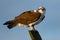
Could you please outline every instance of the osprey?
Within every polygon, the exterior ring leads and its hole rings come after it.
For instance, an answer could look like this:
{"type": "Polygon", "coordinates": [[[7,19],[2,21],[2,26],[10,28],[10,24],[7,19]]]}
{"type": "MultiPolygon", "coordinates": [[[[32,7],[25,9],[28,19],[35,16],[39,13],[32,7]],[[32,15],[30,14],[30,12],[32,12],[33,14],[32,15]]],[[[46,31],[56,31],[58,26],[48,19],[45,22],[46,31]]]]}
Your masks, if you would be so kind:
{"type": "Polygon", "coordinates": [[[18,16],[17,16],[13,19],[5,22],[4,25],[8,25],[6,26],[10,29],[16,26],[16,25],[26,27],[24,26],[29,27],[33,30],[35,30],[34,26],[40,23],[45,17],[45,13],[46,9],[45,8],[41,6],[42,7],[40,7],[36,10],[32,10],[26,11],[21,14],[18,16]]]}

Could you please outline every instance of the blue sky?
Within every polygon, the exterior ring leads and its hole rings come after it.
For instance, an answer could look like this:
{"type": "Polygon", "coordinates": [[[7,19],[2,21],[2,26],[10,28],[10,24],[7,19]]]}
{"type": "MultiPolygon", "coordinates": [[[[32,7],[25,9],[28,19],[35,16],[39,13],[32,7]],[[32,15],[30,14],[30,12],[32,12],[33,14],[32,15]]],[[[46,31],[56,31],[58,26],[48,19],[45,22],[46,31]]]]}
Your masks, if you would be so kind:
{"type": "Polygon", "coordinates": [[[3,25],[4,22],[12,19],[16,16],[17,16],[23,12],[28,10],[32,10],[36,9],[40,6],[44,6],[46,9],[46,15],[44,16],[46,16],[44,20],[39,24],[35,26],[36,30],[38,30],[43,40],[60,40],[60,0],[0,0],[0,40],[31,40],[28,30],[28,28],[18,27],[17,25],[14,29],[13,27],[10,31],[5,25],[3,25]]]}

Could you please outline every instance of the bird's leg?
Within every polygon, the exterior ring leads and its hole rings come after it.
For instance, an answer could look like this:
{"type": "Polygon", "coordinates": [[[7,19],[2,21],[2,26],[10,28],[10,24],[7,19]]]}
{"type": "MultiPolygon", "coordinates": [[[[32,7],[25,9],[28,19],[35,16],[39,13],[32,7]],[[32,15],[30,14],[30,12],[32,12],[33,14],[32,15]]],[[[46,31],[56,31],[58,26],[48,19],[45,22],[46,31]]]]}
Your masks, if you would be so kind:
{"type": "Polygon", "coordinates": [[[30,25],[30,29],[33,30],[35,30],[34,25],[30,25]]]}

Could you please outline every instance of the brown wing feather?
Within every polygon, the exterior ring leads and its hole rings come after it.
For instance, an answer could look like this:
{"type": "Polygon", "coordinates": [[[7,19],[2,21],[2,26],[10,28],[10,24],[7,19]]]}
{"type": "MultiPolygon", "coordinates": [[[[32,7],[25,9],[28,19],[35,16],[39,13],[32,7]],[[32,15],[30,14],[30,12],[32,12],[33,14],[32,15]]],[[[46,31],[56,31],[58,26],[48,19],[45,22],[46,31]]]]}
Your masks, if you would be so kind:
{"type": "Polygon", "coordinates": [[[18,16],[14,19],[16,21],[14,22],[21,23],[27,25],[30,23],[34,22],[38,20],[40,18],[41,14],[36,12],[30,11],[26,11],[28,12],[23,12],[22,14],[18,16]]]}

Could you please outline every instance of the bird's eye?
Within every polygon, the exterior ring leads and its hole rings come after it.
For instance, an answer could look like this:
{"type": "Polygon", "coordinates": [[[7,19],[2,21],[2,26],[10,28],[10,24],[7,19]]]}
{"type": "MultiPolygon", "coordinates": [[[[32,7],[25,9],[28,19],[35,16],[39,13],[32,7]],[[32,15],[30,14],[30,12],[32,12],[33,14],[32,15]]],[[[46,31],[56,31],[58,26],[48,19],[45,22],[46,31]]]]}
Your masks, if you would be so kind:
{"type": "Polygon", "coordinates": [[[42,11],[45,11],[45,9],[42,9],[42,11]]]}

